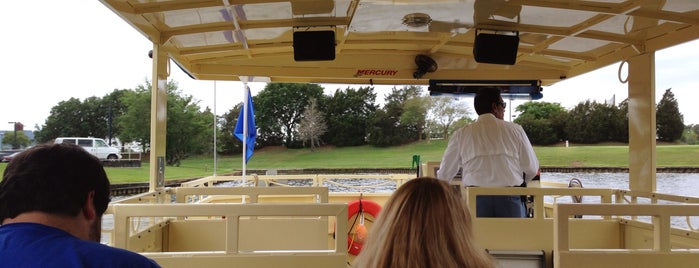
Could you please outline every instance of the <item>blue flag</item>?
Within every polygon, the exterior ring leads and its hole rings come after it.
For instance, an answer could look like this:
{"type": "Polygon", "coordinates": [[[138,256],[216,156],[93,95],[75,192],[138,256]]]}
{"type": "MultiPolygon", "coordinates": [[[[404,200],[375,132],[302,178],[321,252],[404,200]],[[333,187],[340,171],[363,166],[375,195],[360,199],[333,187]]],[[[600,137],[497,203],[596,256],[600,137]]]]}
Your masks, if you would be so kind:
{"type": "Polygon", "coordinates": [[[242,142],[245,137],[246,140],[246,158],[245,162],[247,163],[250,158],[252,157],[254,149],[257,134],[254,116],[254,111],[252,99],[249,88],[248,89],[248,96],[247,105],[248,105],[247,122],[248,134],[246,138],[243,132],[244,132],[244,107],[240,111],[236,125],[233,134],[242,142]]]}

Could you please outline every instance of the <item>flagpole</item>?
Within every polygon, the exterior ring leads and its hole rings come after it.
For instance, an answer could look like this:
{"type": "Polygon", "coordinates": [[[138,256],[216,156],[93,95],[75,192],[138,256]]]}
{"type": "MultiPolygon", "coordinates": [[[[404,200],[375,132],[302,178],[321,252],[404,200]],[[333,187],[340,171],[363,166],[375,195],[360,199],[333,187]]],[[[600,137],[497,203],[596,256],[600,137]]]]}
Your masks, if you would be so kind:
{"type": "Polygon", "coordinates": [[[213,153],[214,157],[213,170],[213,175],[216,176],[217,174],[217,134],[216,136],[217,128],[217,123],[216,102],[216,95],[217,87],[216,89],[217,84],[215,80],[214,83],[214,91],[213,114],[213,153]]]}
{"type": "Polygon", "coordinates": [[[243,144],[242,157],[242,181],[244,186],[248,185],[247,184],[246,177],[246,169],[247,139],[249,130],[248,129],[248,100],[250,91],[248,86],[247,81],[243,81],[244,86],[245,90],[244,89],[243,108],[243,135],[245,138],[241,140],[243,144]]]}

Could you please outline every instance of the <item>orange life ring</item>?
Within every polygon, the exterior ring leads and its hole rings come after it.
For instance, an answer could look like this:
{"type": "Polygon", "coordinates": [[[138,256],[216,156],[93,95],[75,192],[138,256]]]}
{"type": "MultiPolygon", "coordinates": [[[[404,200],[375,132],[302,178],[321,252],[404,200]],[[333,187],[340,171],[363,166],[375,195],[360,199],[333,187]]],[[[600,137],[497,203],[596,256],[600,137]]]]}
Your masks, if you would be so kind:
{"type": "MultiPolygon", "coordinates": [[[[348,203],[348,219],[351,219],[352,217],[360,212],[360,202],[362,210],[370,215],[375,218],[377,217],[382,207],[377,203],[372,201],[359,199],[348,203]]],[[[347,237],[348,247],[348,252],[353,255],[358,255],[361,251],[363,244],[354,240],[349,232],[347,237]]]]}

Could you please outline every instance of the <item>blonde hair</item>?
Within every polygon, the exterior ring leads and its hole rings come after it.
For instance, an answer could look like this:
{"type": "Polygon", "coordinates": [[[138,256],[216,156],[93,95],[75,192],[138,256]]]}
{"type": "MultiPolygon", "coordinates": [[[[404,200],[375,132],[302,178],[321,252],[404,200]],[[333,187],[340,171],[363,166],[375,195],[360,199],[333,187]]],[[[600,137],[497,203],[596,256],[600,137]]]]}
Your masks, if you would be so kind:
{"type": "Polygon", "coordinates": [[[372,226],[366,242],[359,256],[353,262],[351,266],[365,268],[414,267],[494,267],[492,259],[487,253],[474,244],[472,232],[471,215],[460,197],[456,195],[446,182],[432,178],[423,177],[410,180],[394,192],[385,205],[372,226]]]}

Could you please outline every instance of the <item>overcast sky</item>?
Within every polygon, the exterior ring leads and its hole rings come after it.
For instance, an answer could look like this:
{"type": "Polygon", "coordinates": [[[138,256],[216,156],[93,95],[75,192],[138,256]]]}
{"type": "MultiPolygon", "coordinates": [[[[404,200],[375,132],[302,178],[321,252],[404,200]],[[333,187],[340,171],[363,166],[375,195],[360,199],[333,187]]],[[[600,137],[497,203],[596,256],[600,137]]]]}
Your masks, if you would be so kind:
{"type": "MultiPolygon", "coordinates": [[[[0,63],[0,130],[13,128],[8,122],[22,122],[27,130],[43,125],[53,106],[72,97],[83,99],[93,96],[101,97],[116,89],[132,89],[151,77],[151,61],[146,54],[153,46],[148,40],[98,1],[11,1],[4,5],[0,15],[0,24],[3,28],[0,63]]],[[[699,106],[695,103],[699,94],[699,41],[694,41],[656,53],[656,99],[660,100],[666,88],[671,88],[678,101],[685,124],[699,124],[699,106]]],[[[564,81],[545,88],[543,101],[560,103],[568,109],[587,99],[603,102],[615,95],[617,103],[627,97],[626,84],[622,84],[617,80],[618,63],[594,72],[564,81]]],[[[229,82],[197,81],[190,78],[173,65],[170,78],[176,81],[185,94],[194,96],[202,107],[214,107],[214,87],[216,87],[216,113],[221,115],[241,101],[243,84],[239,82],[229,82]]],[[[377,96],[382,97],[390,91],[390,87],[376,87],[377,96]]],[[[251,83],[253,96],[264,87],[264,83],[251,83]]],[[[322,85],[331,92],[346,85],[322,85]]],[[[513,108],[522,102],[512,102],[513,108]]]]}

